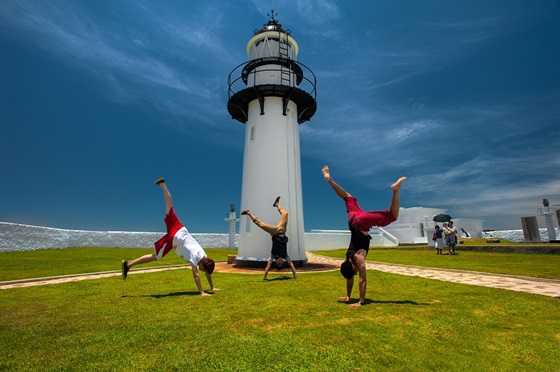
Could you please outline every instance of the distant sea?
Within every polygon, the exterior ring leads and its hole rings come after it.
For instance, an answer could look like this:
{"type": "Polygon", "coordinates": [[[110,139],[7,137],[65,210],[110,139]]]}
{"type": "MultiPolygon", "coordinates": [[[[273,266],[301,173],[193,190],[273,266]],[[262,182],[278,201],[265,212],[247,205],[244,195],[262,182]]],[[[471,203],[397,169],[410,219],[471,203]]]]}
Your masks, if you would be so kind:
{"type": "MultiPolygon", "coordinates": [[[[498,230],[494,231],[482,232],[482,238],[499,238],[515,242],[523,242],[525,241],[524,237],[523,230],[498,230]]],[[[548,230],[545,228],[539,228],[539,232],[540,238],[542,242],[548,242],[549,238],[548,237],[548,230]]],[[[556,232],[556,239],[559,239],[559,233],[558,228],[555,228],[556,232]]]]}

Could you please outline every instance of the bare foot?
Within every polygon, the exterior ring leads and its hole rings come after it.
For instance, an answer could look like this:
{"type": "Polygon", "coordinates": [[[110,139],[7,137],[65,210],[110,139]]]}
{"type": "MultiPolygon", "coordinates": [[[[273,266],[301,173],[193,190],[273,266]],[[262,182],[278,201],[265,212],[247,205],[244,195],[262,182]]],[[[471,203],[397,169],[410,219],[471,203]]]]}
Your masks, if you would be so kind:
{"type": "Polygon", "coordinates": [[[329,173],[329,168],[328,166],[324,166],[322,169],[322,172],[324,177],[326,181],[330,181],[331,180],[330,171],[329,173]]]}
{"type": "Polygon", "coordinates": [[[399,191],[401,187],[403,182],[408,178],[406,177],[400,177],[395,183],[391,185],[391,189],[394,191],[399,191]]]}

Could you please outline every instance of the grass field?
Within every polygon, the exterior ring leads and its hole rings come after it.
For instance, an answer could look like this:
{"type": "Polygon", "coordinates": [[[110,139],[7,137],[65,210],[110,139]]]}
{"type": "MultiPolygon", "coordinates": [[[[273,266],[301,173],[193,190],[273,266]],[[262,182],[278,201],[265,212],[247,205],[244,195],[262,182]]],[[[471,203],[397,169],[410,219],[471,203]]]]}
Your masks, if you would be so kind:
{"type": "MultiPolygon", "coordinates": [[[[367,257],[367,261],[373,261],[430,267],[465,270],[536,277],[552,279],[560,279],[560,255],[554,254],[505,253],[469,251],[463,251],[457,250],[458,254],[453,256],[447,254],[436,255],[434,250],[415,250],[381,249],[371,248],[367,257]]],[[[330,257],[344,258],[346,250],[341,250],[315,252],[330,257]]]]}
{"type": "MultiPolygon", "coordinates": [[[[145,249],[129,248],[125,249],[107,248],[69,248],[67,249],[56,249],[0,253],[0,281],[4,281],[60,275],[64,275],[105,271],[120,270],[121,260],[126,259],[130,260],[146,254],[153,253],[153,249],[145,249]]],[[[150,267],[182,264],[186,262],[175,254],[169,254],[162,260],[143,265],[140,267],[150,267]]],[[[225,249],[212,249],[212,258],[217,261],[227,261],[227,256],[233,252],[225,249]]]]}
{"type": "MultiPolygon", "coordinates": [[[[125,282],[119,277],[0,291],[0,370],[54,370],[91,371],[96,370],[307,371],[418,371],[448,370],[457,371],[557,371],[560,358],[560,299],[490,288],[471,286],[370,271],[368,275],[368,299],[362,308],[351,308],[335,300],[345,292],[344,281],[338,272],[301,274],[295,280],[280,274],[271,275],[269,281],[262,281],[262,275],[214,274],[216,286],[223,289],[210,297],[199,297],[189,269],[183,269],[130,276],[125,282]]],[[[63,250],[1,253],[0,260],[2,278],[43,276],[119,269],[120,258],[133,258],[148,251],[131,249],[72,248],[63,250]]],[[[386,254],[385,260],[415,260],[416,264],[437,259],[466,260],[470,251],[455,257],[424,257],[422,251],[402,251],[400,255],[386,254]]],[[[514,259],[530,267],[538,274],[541,255],[524,255],[514,259]]],[[[210,249],[207,254],[223,261],[231,251],[210,249]]],[[[169,254],[159,265],[183,263],[179,258],[169,254]]],[[[376,261],[387,251],[374,251],[371,258],[376,261]]],[[[473,257],[471,261],[487,261],[489,256],[473,257]]],[[[497,262],[506,263],[511,254],[505,254],[497,262]]],[[[472,262],[473,269],[481,270],[472,262]]]]}
{"type": "MultiPolygon", "coordinates": [[[[439,256],[432,250],[421,249],[415,250],[381,249],[372,247],[368,256],[368,261],[374,261],[431,267],[471,270],[497,273],[540,277],[554,279],[560,279],[560,255],[542,254],[477,252],[475,251],[461,252],[456,256],[443,255],[439,256]]],[[[61,249],[0,253],[0,281],[14,280],[59,275],[64,275],[115,270],[119,270],[121,259],[130,259],[152,252],[151,249],[80,248],[79,248],[61,249]]],[[[170,254],[160,261],[141,266],[143,267],[173,265],[186,263],[179,256],[170,254]]],[[[217,261],[226,261],[229,254],[236,254],[237,250],[217,249],[212,249],[210,255],[217,261]]],[[[330,251],[318,251],[314,253],[332,257],[344,258],[346,249],[330,251]]]]}

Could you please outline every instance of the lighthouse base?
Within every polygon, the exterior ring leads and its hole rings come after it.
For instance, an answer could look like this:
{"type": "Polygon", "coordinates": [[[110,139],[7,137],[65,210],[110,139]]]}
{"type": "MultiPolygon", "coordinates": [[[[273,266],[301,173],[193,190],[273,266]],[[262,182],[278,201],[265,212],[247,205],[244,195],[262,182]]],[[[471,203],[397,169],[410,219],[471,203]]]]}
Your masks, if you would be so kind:
{"type": "MultiPolygon", "coordinates": [[[[244,268],[246,267],[251,268],[265,268],[269,259],[245,259],[237,257],[234,262],[234,266],[244,268]]],[[[291,260],[295,267],[306,267],[308,264],[308,259],[302,260],[291,260]]],[[[283,268],[290,268],[286,261],[283,268]]]]}

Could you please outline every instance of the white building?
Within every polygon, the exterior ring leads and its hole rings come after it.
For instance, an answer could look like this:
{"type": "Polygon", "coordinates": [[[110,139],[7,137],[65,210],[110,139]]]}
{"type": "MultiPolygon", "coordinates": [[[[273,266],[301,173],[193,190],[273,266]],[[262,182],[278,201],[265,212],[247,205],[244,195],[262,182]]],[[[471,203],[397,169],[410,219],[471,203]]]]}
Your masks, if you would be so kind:
{"type": "MultiPolygon", "coordinates": [[[[436,224],[442,226],[442,223],[437,223],[432,220],[435,215],[440,214],[446,214],[447,210],[438,208],[413,207],[411,208],[400,208],[399,213],[399,218],[394,222],[382,229],[399,239],[399,243],[426,243],[433,245],[431,238],[436,224]]],[[[468,235],[471,237],[482,237],[483,227],[483,220],[459,218],[453,218],[454,227],[457,229],[459,237],[468,235]]]]}

